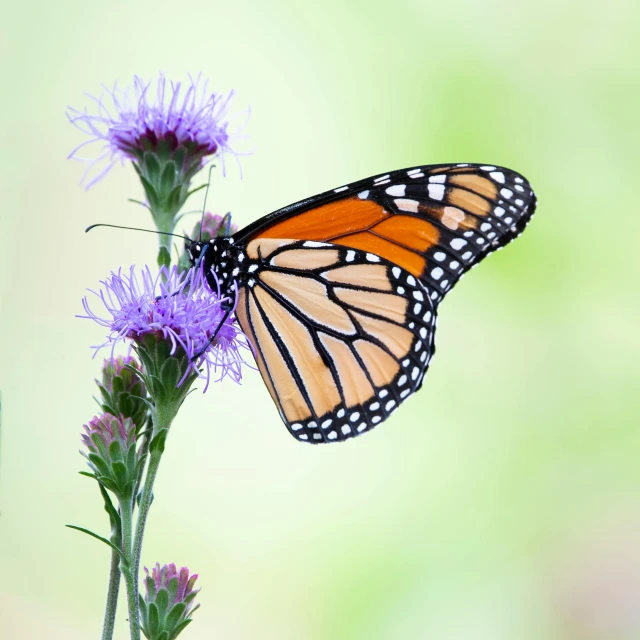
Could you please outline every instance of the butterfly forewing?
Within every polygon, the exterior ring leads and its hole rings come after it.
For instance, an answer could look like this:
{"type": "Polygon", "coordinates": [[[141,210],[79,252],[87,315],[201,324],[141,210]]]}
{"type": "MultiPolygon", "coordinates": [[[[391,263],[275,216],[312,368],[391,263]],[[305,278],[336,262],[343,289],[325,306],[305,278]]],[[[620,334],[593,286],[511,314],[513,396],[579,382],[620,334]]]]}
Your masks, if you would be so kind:
{"type": "Polygon", "coordinates": [[[289,206],[266,217],[238,234],[242,238],[282,238],[312,240],[328,242],[376,254],[403,268],[430,286],[436,304],[449,291],[462,274],[495,249],[502,247],[520,234],[535,211],[535,197],[528,183],[522,176],[508,169],[485,165],[435,165],[397,171],[354,183],[289,206]]]}
{"type": "Polygon", "coordinates": [[[420,386],[433,351],[434,309],[427,290],[411,273],[373,254],[329,244],[262,239],[248,243],[247,253],[268,258],[268,263],[255,272],[253,284],[241,290],[236,314],[241,327],[252,343],[260,370],[289,430],[298,439],[313,442],[338,441],[357,435],[379,424],[420,386]]]}

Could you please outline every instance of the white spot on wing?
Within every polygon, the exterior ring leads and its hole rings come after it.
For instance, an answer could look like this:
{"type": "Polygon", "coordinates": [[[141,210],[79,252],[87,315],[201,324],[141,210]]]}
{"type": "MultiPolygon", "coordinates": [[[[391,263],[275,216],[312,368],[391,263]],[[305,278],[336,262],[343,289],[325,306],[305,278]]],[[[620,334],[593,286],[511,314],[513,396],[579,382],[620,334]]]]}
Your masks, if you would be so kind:
{"type": "Polygon", "coordinates": [[[314,241],[307,241],[303,243],[304,248],[305,247],[310,248],[329,247],[333,246],[332,244],[314,241]]]}
{"type": "Polygon", "coordinates": [[[465,246],[467,243],[467,241],[463,239],[459,238],[454,238],[450,243],[450,245],[453,249],[458,250],[465,246]]]}
{"type": "Polygon", "coordinates": [[[367,198],[369,194],[369,190],[366,190],[358,193],[358,198],[362,199],[366,199],[367,198]]]}
{"type": "Polygon", "coordinates": [[[446,175],[435,175],[429,177],[429,183],[431,183],[444,184],[446,179],[446,175]]]}
{"type": "Polygon", "coordinates": [[[494,180],[501,184],[505,184],[505,178],[503,173],[501,172],[491,172],[490,175],[494,180]]]}
{"type": "Polygon", "coordinates": [[[404,196],[405,194],[406,185],[402,184],[394,185],[386,189],[386,193],[392,196],[404,196]]]}
{"type": "Polygon", "coordinates": [[[404,199],[400,198],[393,201],[399,210],[417,213],[419,206],[419,202],[415,200],[411,199],[404,199]]]}
{"type": "Polygon", "coordinates": [[[428,189],[429,197],[435,200],[443,200],[445,188],[443,184],[429,184],[428,189]]]}
{"type": "Polygon", "coordinates": [[[345,186],[341,187],[334,189],[334,192],[337,193],[344,191],[348,189],[348,186],[345,186]]]}

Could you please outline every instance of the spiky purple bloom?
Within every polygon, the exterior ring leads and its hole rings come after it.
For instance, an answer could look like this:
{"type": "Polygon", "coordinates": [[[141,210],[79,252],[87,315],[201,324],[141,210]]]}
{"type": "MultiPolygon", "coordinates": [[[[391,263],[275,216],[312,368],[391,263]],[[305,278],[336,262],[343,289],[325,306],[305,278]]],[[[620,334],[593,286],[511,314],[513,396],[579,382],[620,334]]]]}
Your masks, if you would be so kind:
{"type": "Polygon", "coordinates": [[[90,163],[82,179],[87,189],[101,179],[118,161],[131,160],[140,166],[147,151],[174,157],[178,162],[178,171],[187,174],[187,181],[214,155],[230,154],[237,157],[238,153],[232,146],[232,140],[243,136],[229,131],[229,120],[227,115],[234,92],[224,95],[209,91],[207,81],[201,82],[201,76],[184,83],[168,81],[161,72],[154,86],[135,75],[133,84],[121,89],[115,83],[112,89],[105,88],[100,96],[88,95],[95,105],[92,113],[86,108],[82,111],[69,107],[66,113],[71,123],[91,138],[73,149],[69,157],[90,163]],[[101,153],[95,158],[82,158],[77,153],[86,146],[102,143],[101,153]]]}
{"type": "Polygon", "coordinates": [[[92,319],[109,330],[108,341],[94,348],[99,349],[109,344],[114,348],[121,341],[130,340],[141,346],[145,337],[151,335],[167,342],[170,346],[172,355],[179,352],[187,356],[188,362],[178,386],[192,373],[207,379],[206,390],[213,373],[216,382],[229,375],[235,382],[241,382],[242,349],[249,349],[245,336],[235,324],[233,310],[224,321],[225,305],[233,306],[234,301],[220,296],[209,288],[201,268],[180,272],[175,265],[170,268],[162,267],[155,277],[147,266],[138,274],[134,265],[126,275],[120,270],[101,282],[102,290],[90,292],[98,298],[106,311],[106,317],[96,314],[90,306],[87,297],[83,297],[83,305],[87,315],[80,317],[92,319]],[[211,339],[215,333],[216,337],[212,344],[211,339]]]}
{"type": "Polygon", "coordinates": [[[201,589],[193,590],[198,574],[191,575],[188,567],[182,567],[179,571],[174,564],[160,566],[157,562],[150,572],[145,566],[145,583],[146,591],[145,596],[140,596],[141,627],[146,637],[150,640],[158,640],[162,638],[169,640],[174,640],[191,621],[191,616],[195,610],[200,607],[197,603],[194,607],[196,595],[201,589]]]}

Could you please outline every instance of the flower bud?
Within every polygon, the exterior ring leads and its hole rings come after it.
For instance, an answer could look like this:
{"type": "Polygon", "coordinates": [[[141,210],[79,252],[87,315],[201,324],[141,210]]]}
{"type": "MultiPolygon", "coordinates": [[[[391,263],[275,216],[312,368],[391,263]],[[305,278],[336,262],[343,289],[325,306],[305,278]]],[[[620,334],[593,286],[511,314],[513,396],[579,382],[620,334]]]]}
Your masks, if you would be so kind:
{"type": "Polygon", "coordinates": [[[191,616],[200,604],[194,605],[194,601],[199,589],[193,589],[198,574],[190,575],[188,567],[183,567],[178,571],[175,564],[161,566],[157,562],[150,573],[145,566],[146,577],[145,582],[146,593],[144,597],[140,594],[140,611],[142,631],[149,640],[174,640],[191,621],[191,616]]]}
{"type": "Polygon", "coordinates": [[[100,390],[103,401],[101,405],[104,411],[113,415],[120,415],[133,421],[138,435],[144,427],[147,413],[147,405],[145,401],[147,394],[140,365],[135,358],[128,356],[118,356],[111,359],[105,360],[102,371],[102,382],[96,381],[100,390]]]}
{"type": "Polygon", "coordinates": [[[92,418],[88,425],[84,425],[83,443],[87,450],[82,452],[87,459],[90,467],[99,482],[107,489],[111,490],[120,499],[126,499],[132,496],[137,477],[139,465],[141,461],[136,450],[136,440],[135,425],[130,418],[118,418],[108,413],[92,418]]]}
{"type": "Polygon", "coordinates": [[[195,225],[192,236],[195,239],[200,239],[201,241],[206,242],[215,237],[225,237],[234,234],[238,229],[237,225],[231,222],[231,214],[228,213],[223,216],[206,212],[202,220],[195,225]]]}

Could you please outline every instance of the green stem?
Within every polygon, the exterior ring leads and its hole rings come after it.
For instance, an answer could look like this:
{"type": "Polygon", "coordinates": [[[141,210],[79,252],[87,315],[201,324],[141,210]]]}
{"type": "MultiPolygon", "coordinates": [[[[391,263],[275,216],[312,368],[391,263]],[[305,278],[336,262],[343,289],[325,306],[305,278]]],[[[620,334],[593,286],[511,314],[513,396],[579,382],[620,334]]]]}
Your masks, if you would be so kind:
{"type": "Polygon", "coordinates": [[[114,630],[117,606],[121,575],[120,568],[120,558],[118,553],[112,549],[111,558],[111,562],[108,587],[102,634],[102,640],[112,640],[114,630]]]}
{"type": "Polygon", "coordinates": [[[138,589],[136,572],[133,562],[132,552],[133,544],[133,498],[130,498],[126,501],[121,502],[122,536],[122,550],[127,561],[121,565],[121,570],[124,577],[127,590],[127,597],[130,633],[131,640],[140,640],[139,608],[138,589]]]}
{"type": "Polygon", "coordinates": [[[131,569],[134,577],[136,593],[138,592],[138,588],[139,572],[143,540],[146,523],[153,496],[153,487],[162,455],[161,451],[152,451],[149,458],[149,462],[138,512],[135,535],[133,542],[132,564],[131,569]]]}

